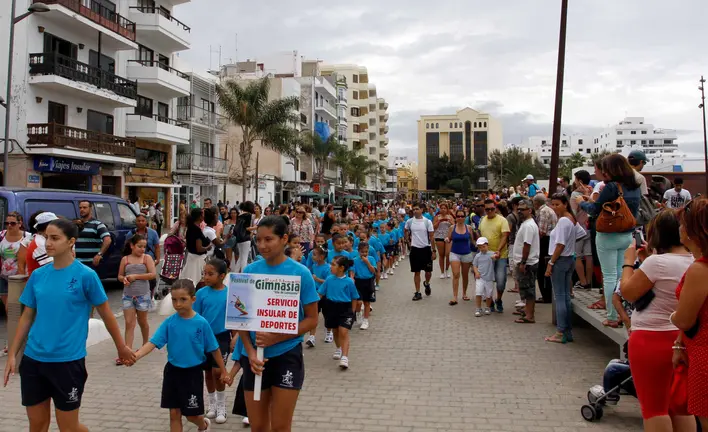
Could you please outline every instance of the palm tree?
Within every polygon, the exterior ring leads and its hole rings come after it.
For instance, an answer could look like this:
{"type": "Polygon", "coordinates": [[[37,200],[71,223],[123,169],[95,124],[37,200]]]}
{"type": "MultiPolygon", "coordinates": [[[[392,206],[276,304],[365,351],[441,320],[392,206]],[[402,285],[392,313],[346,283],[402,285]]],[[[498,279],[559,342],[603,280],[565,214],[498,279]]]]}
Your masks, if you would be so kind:
{"type": "Polygon", "coordinates": [[[603,150],[598,153],[593,153],[591,156],[591,161],[593,166],[596,164],[606,156],[613,154],[613,153],[607,150],[603,150]]]}
{"type": "Polygon", "coordinates": [[[571,177],[573,169],[586,166],[586,159],[584,155],[578,152],[576,152],[567,159],[562,163],[558,174],[562,177],[571,177]]]}
{"type": "Polygon", "coordinates": [[[254,142],[259,141],[262,146],[295,158],[300,137],[293,125],[300,120],[298,111],[299,107],[299,97],[288,97],[269,101],[270,82],[267,77],[259,80],[251,81],[246,85],[242,85],[235,81],[227,81],[222,85],[218,83],[216,90],[221,108],[226,116],[237,126],[241,129],[242,135],[235,145],[234,153],[239,153],[241,169],[242,200],[246,201],[247,182],[248,172],[250,167],[254,142]]]}
{"type": "Polygon", "coordinates": [[[361,185],[366,182],[366,177],[370,175],[378,175],[380,171],[379,161],[371,160],[365,155],[357,155],[350,159],[347,175],[351,183],[354,183],[358,194],[360,193],[361,185]]]}
{"type": "Polygon", "coordinates": [[[319,133],[307,132],[303,136],[303,141],[300,148],[302,153],[313,157],[315,162],[315,176],[320,184],[324,184],[325,169],[328,162],[342,147],[339,143],[336,134],[331,134],[325,141],[319,133]]]}
{"type": "Polygon", "coordinates": [[[350,150],[345,146],[340,146],[335,152],[331,160],[341,171],[341,184],[342,188],[346,187],[349,177],[349,172],[351,172],[350,164],[352,160],[357,154],[357,152],[350,150]]]}
{"type": "Polygon", "coordinates": [[[495,185],[518,184],[526,175],[530,174],[537,178],[548,178],[548,171],[541,162],[536,159],[529,153],[524,152],[520,149],[515,147],[504,151],[495,150],[490,154],[488,171],[495,179],[495,185]]]}

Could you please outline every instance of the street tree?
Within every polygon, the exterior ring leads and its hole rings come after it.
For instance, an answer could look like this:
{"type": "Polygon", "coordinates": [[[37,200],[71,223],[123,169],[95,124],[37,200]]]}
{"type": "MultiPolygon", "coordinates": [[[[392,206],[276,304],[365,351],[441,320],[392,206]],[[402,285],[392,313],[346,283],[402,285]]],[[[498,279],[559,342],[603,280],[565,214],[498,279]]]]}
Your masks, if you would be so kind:
{"type": "Polygon", "coordinates": [[[321,135],[316,132],[305,132],[302,136],[302,141],[300,149],[302,154],[312,156],[315,162],[315,176],[318,183],[324,184],[325,170],[328,163],[340,149],[344,147],[339,144],[337,134],[331,134],[325,141],[321,135]]]}
{"type": "Polygon", "coordinates": [[[242,200],[246,201],[247,185],[247,179],[252,161],[253,145],[259,141],[262,146],[291,157],[296,157],[300,136],[294,126],[300,119],[298,111],[299,97],[288,97],[269,101],[270,82],[268,77],[242,85],[233,79],[217,85],[216,90],[222,111],[240,130],[240,136],[234,144],[237,148],[237,152],[240,159],[242,191],[242,200]]]}
{"type": "Polygon", "coordinates": [[[537,178],[548,178],[548,170],[539,160],[535,158],[529,153],[524,152],[520,149],[515,147],[503,151],[495,150],[490,154],[488,170],[495,180],[495,186],[499,186],[511,184],[518,184],[526,175],[530,174],[537,178]]]}
{"type": "Polygon", "coordinates": [[[380,166],[378,162],[379,161],[371,160],[365,155],[356,155],[349,160],[347,176],[350,182],[354,184],[358,195],[362,185],[366,183],[367,176],[374,175],[379,175],[380,171],[380,166]]]}
{"type": "Polygon", "coordinates": [[[560,167],[559,172],[560,177],[572,177],[572,171],[573,169],[586,166],[586,159],[584,155],[578,152],[576,152],[566,159],[560,167]]]}
{"type": "Polygon", "coordinates": [[[597,153],[592,153],[591,158],[591,162],[593,166],[596,164],[605,157],[614,153],[607,150],[603,150],[597,153]]]}

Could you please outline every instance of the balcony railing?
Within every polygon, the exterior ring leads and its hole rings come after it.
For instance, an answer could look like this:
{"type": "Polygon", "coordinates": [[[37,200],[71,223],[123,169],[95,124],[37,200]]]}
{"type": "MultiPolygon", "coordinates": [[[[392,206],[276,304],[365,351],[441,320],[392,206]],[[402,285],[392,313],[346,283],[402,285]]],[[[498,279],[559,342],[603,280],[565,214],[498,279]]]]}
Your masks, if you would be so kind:
{"type": "Polygon", "coordinates": [[[226,130],[229,122],[227,117],[225,117],[217,113],[198,107],[190,105],[178,105],[177,110],[177,119],[183,121],[191,121],[205,126],[222,130],[226,130]]]}
{"type": "Polygon", "coordinates": [[[33,3],[41,2],[48,5],[54,4],[63,6],[116,33],[132,41],[136,40],[135,27],[135,23],[129,20],[106,7],[99,2],[94,0],[34,0],[33,3]]]}
{"type": "Polygon", "coordinates": [[[135,158],[135,139],[116,136],[109,134],[71,127],[55,123],[44,123],[42,124],[28,124],[28,140],[27,147],[31,149],[36,148],[57,148],[97,154],[135,158]]]}
{"type": "Polygon", "coordinates": [[[181,153],[177,153],[177,169],[186,170],[204,171],[209,172],[225,174],[227,171],[227,160],[219,158],[197,154],[181,153]]]}
{"type": "Polygon", "coordinates": [[[175,18],[167,11],[163,9],[158,7],[138,6],[131,6],[130,8],[138,11],[142,13],[154,14],[158,14],[169,20],[179,27],[188,32],[191,32],[190,27],[175,18]]]}
{"type": "Polygon", "coordinates": [[[112,91],[118,95],[132,99],[137,99],[137,83],[128,79],[120,77],[112,73],[96,67],[78,61],[74,59],[55,52],[37,53],[30,54],[29,61],[30,75],[54,75],[63,77],[73,81],[83,82],[112,91]]]}
{"type": "Polygon", "coordinates": [[[129,60],[128,63],[134,63],[139,64],[145,67],[158,67],[164,70],[174,74],[181,78],[186,79],[184,80],[189,80],[189,76],[186,74],[173,68],[166,64],[162,63],[158,61],[144,60],[129,60]]]}
{"type": "Polygon", "coordinates": [[[180,120],[174,119],[164,116],[158,114],[144,113],[137,112],[135,113],[130,113],[126,115],[141,118],[151,118],[159,122],[176,126],[184,128],[189,128],[187,122],[180,120]]]}

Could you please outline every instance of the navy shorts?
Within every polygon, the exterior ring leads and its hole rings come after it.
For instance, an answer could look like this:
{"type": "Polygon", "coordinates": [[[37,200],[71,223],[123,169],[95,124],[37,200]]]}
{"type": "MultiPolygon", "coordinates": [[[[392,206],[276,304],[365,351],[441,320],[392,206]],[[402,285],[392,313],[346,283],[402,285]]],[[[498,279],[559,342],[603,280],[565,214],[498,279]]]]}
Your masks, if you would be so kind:
{"type": "Polygon", "coordinates": [[[327,311],[325,315],[325,328],[332,329],[342,327],[350,330],[354,322],[355,318],[354,312],[352,310],[352,302],[337,302],[329,301],[327,311]]]}
{"type": "MultiPolygon", "coordinates": [[[[219,334],[215,335],[219,346],[219,350],[221,354],[224,364],[226,366],[230,352],[231,340],[231,335],[230,331],[226,331],[219,334]]],[[[214,368],[219,368],[211,353],[206,353],[206,361],[202,365],[204,370],[208,370],[214,368]]]]}
{"type": "Polygon", "coordinates": [[[21,379],[21,393],[22,405],[28,407],[37,405],[51,398],[56,408],[61,411],[71,411],[80,408],[82,396],[87,378],[87,372],[84,358],[67,362],[40,362],[25,355],[22,359],[19,368],[21,379]]]}
{"type": "MultiPolygon", "coordinates": [[[[275,387],[292,390],[301,390],[304,382],[305,374],[304,361],[302,348],[302,344],[298,343],[294,348],[276,357],[269,358],[262,373],[262,384],[261,389],[266,390],[275,387]]],[[[248,357],[241,355],[240,362],[243,372],[242,379],[244,391],[253,391],[254,387],[255,375],[252,371],[248,357]]]]}
{"type": "Polygon", "coordinates": [[[177,367],[168,362],[164,367],[162,392],[161,401],[161,408],[172,409],[180,409],[182,416],[199,416],[204,414],[204,403],[203,399],[204,389],[204,377],[202,365],[188,368],[183,368],[177,367]]]}

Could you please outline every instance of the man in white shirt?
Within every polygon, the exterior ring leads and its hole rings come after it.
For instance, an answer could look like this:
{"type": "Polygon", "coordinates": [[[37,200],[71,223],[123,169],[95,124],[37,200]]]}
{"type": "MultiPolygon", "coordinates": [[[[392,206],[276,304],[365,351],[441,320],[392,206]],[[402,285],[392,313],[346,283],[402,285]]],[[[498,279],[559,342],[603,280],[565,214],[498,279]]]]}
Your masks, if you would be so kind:
{"type": "Polygon", "coordinates": [[[425,280],[424,284],[426,296],[430,296],[431,292],[430,281],[432,276],[433,262],[436,258],[436,251],[431,246],[434,240],[434,228],[432,222],[428,219],[423,217],[420,205],[416,203],[413,205],[414,217],[408,220],[405,225],[405,235],[411,247],[410,256],[410,260],[411,270],[414,274],[415,293],[412,300],[417,301],[422,300],[422,296],[420,292],[420,272],[425,271],[425,280]]]}
{"type": "Polygon", "coordinates": [[[535,323],[535,316],[536,282],[540,256],[540,235],[538,226],[533,217],[532,211],[533,205],[529,200],[521,200],[518,206],[518,212],[522,221],[516,236],[513,249],[514,262],[518,264],[514,270],[514,276],[518,284],[521,300],[525,302],[524,314],[514,322],[519,323],[535,323]]]}
{"type": "Polygon", "coordinates": [[[640,187],[641,195],[644,196],[648,195],[648,187],[646,182],[646,178],[640,173],[647,162],[647,158],[644,152],[640,150],[632,150],[628,156],[628,161],[634,170],[634,174],[636,182],[638,183],[640,187]]]}
{"type": "Polygon", "coordinates": [[[683,179],[679,177],[674,179],[674,188],[666,190],[663,196],[663,202],[666,207],[669,208],[675,209],[683,207],[687,202],[691,200],[691,196],[690,192],[683,188],[683,179]]]}

